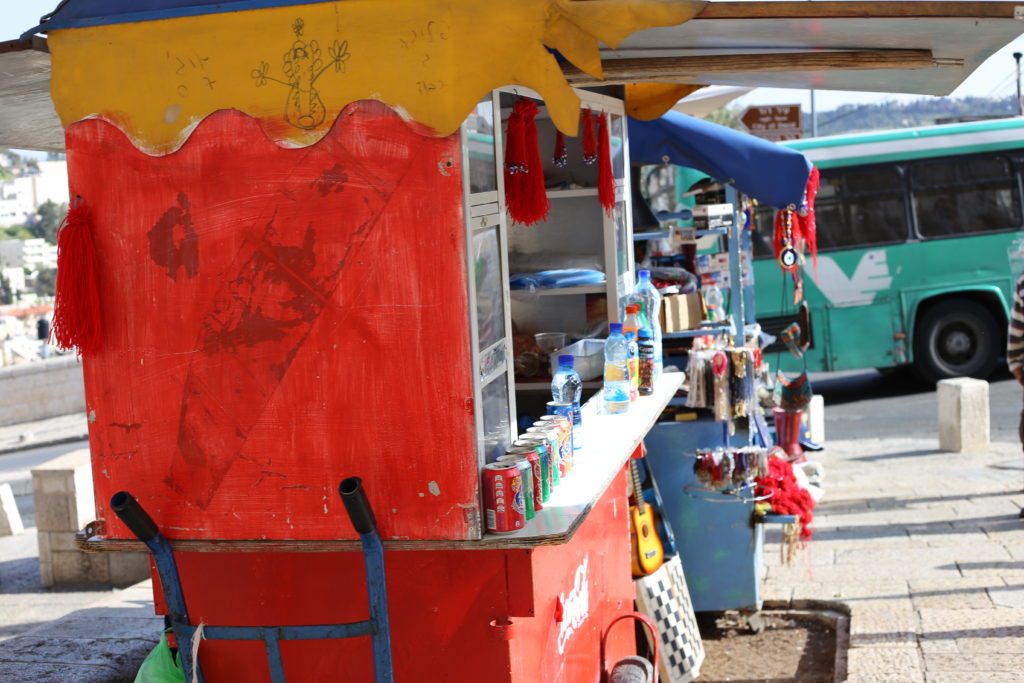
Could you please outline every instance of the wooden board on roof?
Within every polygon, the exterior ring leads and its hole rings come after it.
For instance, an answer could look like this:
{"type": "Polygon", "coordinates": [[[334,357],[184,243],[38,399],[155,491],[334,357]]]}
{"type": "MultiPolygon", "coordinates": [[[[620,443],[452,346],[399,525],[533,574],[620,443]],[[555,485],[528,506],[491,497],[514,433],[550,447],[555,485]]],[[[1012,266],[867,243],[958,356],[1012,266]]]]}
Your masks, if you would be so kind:
{"type": "Polygon", "coordinates": [[[782,2],[710,2],[692,21],[673,27],[646,29],[630,35],[616,50],[602,49],[602,59],[610,75],[616,73],[616,60],[629,60],[635,78],[644,59],[661,60],[649,64],[663,82],[890,92],[947,96],[988,57],[1024,31],[1016,2],[782,2]],[[666,73],[666,60],[677,59],[675,76],[666,73]],[[792,71],[784,68],[787,61],[793,64],[792,71]],[[930,53],[930,64],[921,58],[930,53]]]}

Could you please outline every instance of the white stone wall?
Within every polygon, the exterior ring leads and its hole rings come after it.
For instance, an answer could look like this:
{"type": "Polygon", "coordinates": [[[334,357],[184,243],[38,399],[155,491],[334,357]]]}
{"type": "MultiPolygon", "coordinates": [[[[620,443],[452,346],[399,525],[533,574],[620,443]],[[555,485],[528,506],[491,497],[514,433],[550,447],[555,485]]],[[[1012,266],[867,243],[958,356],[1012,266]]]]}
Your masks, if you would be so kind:
{"type": "Polygon", "coordinates": [[[85,412],[84,384],[82,366],[74,355],[69,355],[37,362],[0,368],[0,426],[14,424],[85,412]]]}

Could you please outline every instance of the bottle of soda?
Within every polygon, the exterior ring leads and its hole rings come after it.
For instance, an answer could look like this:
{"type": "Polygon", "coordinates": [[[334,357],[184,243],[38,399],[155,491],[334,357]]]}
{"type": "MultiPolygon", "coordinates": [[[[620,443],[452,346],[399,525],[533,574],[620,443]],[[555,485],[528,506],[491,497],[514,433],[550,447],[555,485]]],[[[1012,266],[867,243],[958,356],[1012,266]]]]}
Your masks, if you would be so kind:
{"type": "Polygon", "coordinates": [[[640,304],[634,303],[626,306],[626,316],[623,323],[623,332],[628,344],[627,348],[628,352],[627,365],[629,371],[630,391],[630,402],[635,401],[638,396],[639,378],[639,352],[637,344],[639,332],[641,328],[640,315],[640,304]]]}
{"type": "Polygon", "coordinates": [[[639,302],[642,307],[642,313],[651,331],[655,354],[655,378],[659,377],[662,370],[662,333],[660,321],[661,301],[661,295],[651,281],[649,270],[639,270],[638,275],[638,282],[630,298],[631,301],[639,302]]]}
{"type": "Polygon", "coordinates": [[[640,396],[648,396],[653,394],[654,388],[654,346],[649,329],[641,329],[639,333],[638,351],[639,355],[639,383],[638,392],[640,396]]]}
{"type": "Polygon", "coordinates": [[[627,362],[628,358],[628,343],[622,333],[622,323],[610,323],[610,332],[605,344],[605,362],[603,396],[605,412],[611,414],[626,413],[629,407],[629,379],[627,362]]]}
{"type": "Polygon", "coordinates": [[[582,425],[581,408],[582,381],[574,368],[574,357],[570,355],[558,355],[558,362],[559,367],[552,380],[552,397],[554,401],[573,404],[573,450],[580,450],[582,442],[581,425],[582,425]]]}

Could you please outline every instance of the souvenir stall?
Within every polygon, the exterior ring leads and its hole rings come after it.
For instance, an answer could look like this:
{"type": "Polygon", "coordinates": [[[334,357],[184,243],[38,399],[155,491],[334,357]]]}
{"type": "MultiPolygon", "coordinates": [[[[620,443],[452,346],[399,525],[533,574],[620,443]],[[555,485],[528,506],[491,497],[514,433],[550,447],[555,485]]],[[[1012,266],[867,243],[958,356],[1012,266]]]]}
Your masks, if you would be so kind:
{"type": "MultiPolygon", "coordinates": [[[[97,516],[79,545],[96,553],[148,547],[154,556],[154,602],[169,617],[186,672],[209,681],[328,680],[342,671],[352,680],[597,681],[612,663],[636,651],[633,630],[618,622],[633,615],[626,465],[684,381],[681,372],[665,372],[624,415],[607,414],[597,401],[524,430],[518,424],[512,325],[543,327],[565,314],[583,326],[617,322],[619,303],[634,287],[628,114],[657,119],[683,91],[728,74],[766,84],[797,74],[823,74],[823,87],[948,91],[953,80],[935,70],[948,28],[986,27],[958,64],[971,67],[1008,40],[1011,4],[926,3],[938,22],[899,33],[911,50],[890,50],[872,21],[847,26],[879,3],[777,3],[781,16],[756,3],[531,0],[492,2],[230,0],[214,4],[195,0],[67,0],[27,35],[45,32],[52,61],[51,96],[64,131],[73,206],[59,236],[59,272],[54,334],[62,346],[78,348],[84,366],[97,516]],[[574,243],[601,276],[537,303],[513,299],[509,255],[551,252],[552,235],[574,243]],[[815,44],[751,54],[766,38],[749,23],[761,21],[784,37],[816,35],[815,44]],[[743,54],[729,54],[738,35],[757,36],[743,54]],[[582,443],[569,436],[577,414],[583,421],[582,443]],[[512,441],[525,431],[534,459],[512,441]],[[722,45],[690,51],[702,35],[722,45]],[[824,19],[806,5],[834,5],[824,19]],[[542,141],[553,160],[539,160],[542,141]]],[[[737,342],[742,346],[746,322],[741,295],[733,300],[737,342]]],[[[878,8],[886,22],[900,23],[907,12],[878,8]]],[[[534,259],[530,273],[566,269],[534,259]]]]}
{"type": "MultiPolygon", "coordinates": [[[[672,111],[656,121],[631,121],[630,154],[634,163],[669,163],[698,170],[723,183],[726,203],[696,206],[695,229],[678,230],[683,241],[718,234],[727,239],[722,256],[704,255],[694,265],[705,293],[726,289],[717,319],[693,325],[693,330],[665,332],[665,339],[692,338],[693,343],[684,361],[688,372],[684,398],[673,399],[675,405],[646,437],[650,467],[662,498],[661,511],[678,544],[695,611],[717,611],[732,609],[752,613],[761,608],[760,582],[765,523],[791,524],[798,520],[790,515],[767,514],[773,501],[757,482],[769,474],[769,450],[776,442],[764,419],[762,401],[768,370],[759,346],[750,275],[750,196],[769,206],[794,207],[798,225],[802,212],[809,236],[814,234],[813,204],[808,202],[807,187],[815,172],[803,153],[705,121],[672,111]],[[709,216],[717,216],[718,224],[708,226],[709,216]]],[[[791,237],[779,248],[797,251],[791,237]]]]}

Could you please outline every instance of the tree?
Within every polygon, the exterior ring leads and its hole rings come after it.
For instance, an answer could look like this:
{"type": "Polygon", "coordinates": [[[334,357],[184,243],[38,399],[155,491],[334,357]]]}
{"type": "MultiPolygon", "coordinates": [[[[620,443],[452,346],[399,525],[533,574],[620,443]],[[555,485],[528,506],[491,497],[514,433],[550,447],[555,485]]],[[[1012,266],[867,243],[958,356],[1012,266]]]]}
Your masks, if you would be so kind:
{"type": "Polygon", "coordinates": [[[13,290],[9,281],[6,277],[0,274],[0,305],[6,305],[14,303],[14,295],[13,290]]]}
{"type": "Polygon", "coordinates": [[[56,281],[57,273],[56,269],[44,268],[40,268],[37,273],[33,283],[33,291],[38,295],[44,297],[51,297],[55,296],[56,288],[56,281]]]}
{"type": "Polygon", "coordinates": [[[57,240],[57,231],[61,222],[68,211],[68,203],[57,204],[49,199],[38,207],[37,212],[37,220],[32,226],[32,231],[36,237],[40,237],[45,239],[52,244],[56,244],[57,240]]]}
{"type": "Polygon", "coordinates": [[[740,111],[738,107],[732,107],[724,106],[713,111],[705,117],[705,120],[730,128],[741,130],[743,129],[738,118],[740,111]]]}

